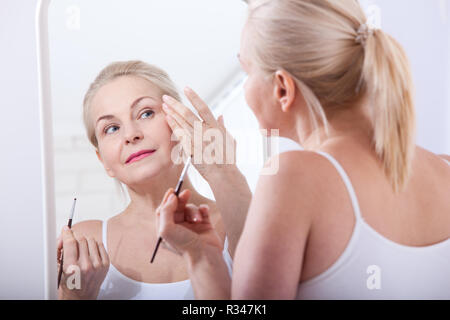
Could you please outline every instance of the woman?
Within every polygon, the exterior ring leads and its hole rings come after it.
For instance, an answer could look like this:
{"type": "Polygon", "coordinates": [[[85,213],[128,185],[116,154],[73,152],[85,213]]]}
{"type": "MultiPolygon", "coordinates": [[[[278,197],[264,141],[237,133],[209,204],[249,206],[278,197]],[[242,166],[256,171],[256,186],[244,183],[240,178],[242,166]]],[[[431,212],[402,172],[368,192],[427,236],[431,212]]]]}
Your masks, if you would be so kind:
{"type": "MultiPolygon", "coordinates": [[[[280,136],[296,141],[299,147],[272,157],[266,165],[278,160],[280,169],[276,174],[260,176],[234,260],[232,282],[224,276],[226,269],[220,253],[220,242],[206,212],[199,222],[181,225],[173,221],[174,214],[183,214],[190,220],[191,211],[185,211],[182,204],[190,199],[165,196],[160,211],[160,233],[168,244],[183,253],[197,298],[278,299],[450,299],[450,167],[442,158],[415,145],[414,138],[415,124],[412,77],[405,53],[399,44],[387,34],[366,24],[367,19],[358,1],[302,0],[250,0],[248,18],[241,37],[240,61],[248,76],[245,86],[246,99],[263,129],[279,129],[280,136]],[[202,232],[186,229],[185,225],[204,224],[202,232]]],[[[170,98],[164,98],[169,123],[173,129],[187,127],[195,117],[181,104],[170,98]]],[[[198,108],[205,108],[203,103],[197,102],[198,108]]]]}
{"type": "MultiPolygon", "coordinates": [[[[179,152],[175,152],[176,142],[171,139],[172,132],[161,109],[161,96],[166,93],[178,98],[176,88],[166,73],[158,68],[139,61],[110,63],[96,78],[85,95],[83,115],[88,137],[108,175],[126,185],[130,198],[130,203],[125,210],[106,221],[90,220],[75,224],[71,230],[64,228],[58,244],[58,253],[64,247],[64,275],[59,292],[59,299],[192,299],[193,295],[187,271],[181,257],[164,250],[159,251],[154,263],[150,264],[151,254],[157,242],[156,216],[155,212],[166,190],[177,183],[183,167],[179,160],[179,152]],[[73,265],[81,270],[81,288],[71,289],[67,286],[68,273],[74,272],[73,265]]],[[[226,217],[222,220],[215,203],[197,193],[186,176],[182,188],[191,190],[180,193],[180,200],[187,195],[194,205],[207,204],[192,212],[194,220],[207,206],[211,214],[211,224],[216,228],[222,246],[225,240],[224,258],[230,263],[239,236],[242,220],[226,217]]],[[[246,212],[250,198],[250,192],[243,176],[231,165],[221,169],[221,183],[217,183],[213,173],[199,165],[202,174],[211,184],[213,192],[221,203],[221,214],[226,214],[235,209],[226,204],[223,193],[241,192],[239,205],[246,212]],[[240,186],[233,191],[228,190],[236,184],[240,186]],[[224,181],[223,174],[229,178],[224,181]]]]}

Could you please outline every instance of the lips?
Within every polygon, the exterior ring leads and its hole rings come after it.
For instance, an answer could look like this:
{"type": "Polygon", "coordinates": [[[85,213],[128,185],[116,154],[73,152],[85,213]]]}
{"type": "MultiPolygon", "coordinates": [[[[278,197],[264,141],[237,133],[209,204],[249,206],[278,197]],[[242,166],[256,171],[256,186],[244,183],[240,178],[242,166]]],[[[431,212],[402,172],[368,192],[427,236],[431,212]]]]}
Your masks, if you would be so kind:
{"type": "Polygon", "coordinates": [[[137,161],[150,155],[157,150],[152,149],[154,150],[142,150],[138,152],[131,154],[128,158],[125,163],[127,164],[130,163],[137,161]]]}

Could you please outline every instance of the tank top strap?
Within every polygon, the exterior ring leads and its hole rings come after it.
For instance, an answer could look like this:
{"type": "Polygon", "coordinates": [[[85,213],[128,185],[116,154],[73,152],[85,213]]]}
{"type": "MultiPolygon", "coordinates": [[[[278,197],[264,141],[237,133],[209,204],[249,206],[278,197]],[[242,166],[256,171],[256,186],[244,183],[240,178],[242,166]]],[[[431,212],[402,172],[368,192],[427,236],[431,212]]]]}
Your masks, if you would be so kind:
{"type": "Polygon", "coordinates": [[[107,244],[107,224],[108,220],[103,220],[102,223],[102,241],[106,251],[108,251],[107,244]]]}
{"type": "Polygon", "coordinates": [[[357,221],[362,220],[362,216],[361,214],[359,205],[355,191],[349,178],[345,171],[336,159],[327,153],[319,151],[315,153],[317,153],[323,156],[329,160],[333,165],[336,169],[340,175],[346,187],[350,197],[355,216],[357,221]]]}

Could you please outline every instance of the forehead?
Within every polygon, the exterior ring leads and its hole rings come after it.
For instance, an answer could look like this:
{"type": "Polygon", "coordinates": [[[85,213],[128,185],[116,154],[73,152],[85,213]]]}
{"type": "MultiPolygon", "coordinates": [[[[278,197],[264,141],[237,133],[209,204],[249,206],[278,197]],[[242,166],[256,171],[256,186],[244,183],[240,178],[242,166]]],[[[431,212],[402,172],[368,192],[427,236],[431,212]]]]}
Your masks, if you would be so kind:
{"type": "Polygon", "coordinates": [[[91,102],[91,113],[95,121],[99,115],[101,116],[107,112],[113,113],[116,110],[129,109],[132,103],[138,98],[144,96],[148,96],[153,98],[159,102],[161,101],[161,90],[149,81],[140,77],[134,76],[121,76],[103,85],[96,93],[91,102]]]}

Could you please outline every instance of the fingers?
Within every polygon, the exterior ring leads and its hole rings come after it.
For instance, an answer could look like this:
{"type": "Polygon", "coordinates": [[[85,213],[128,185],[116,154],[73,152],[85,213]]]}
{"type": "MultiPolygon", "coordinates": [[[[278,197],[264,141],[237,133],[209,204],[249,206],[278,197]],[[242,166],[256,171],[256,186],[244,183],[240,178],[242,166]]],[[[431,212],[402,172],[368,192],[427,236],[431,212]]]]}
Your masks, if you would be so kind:
{"type": "Polygon", "coordinates": [[[193,130],[190,126],[188,130],[187,130],[176,121],[173,117],[168,114],[166,116],[166,120],[176,138],[181,144],[182,148],[188,157],[189,156],[193,153],[192,138],[193,140],[193,130]]]}
{"type": "Polygon", "coordinates": [[[67,266],[74,264],[76,264],[78,260],[78,245],[77,241],[74,236],[72,230],[71,230],[66,226],[63,228],[62,237],[64,253],[64,265],[67,266]]]}
{"type": "Polygon", "coordinates": [[[167,200],[161,207],[160,209],[159,230],[159,234],[163,239],[165,235],[168,230],[169,232],[171,226],[175,223],[174,221],[174,217],[175,213],[178,203],[177,197],[172,193],[167,200]]]}
{"type": "Polygon", "coordinates": [[[201,206],[200,204],[199,210],[202,218],[202,223],[206,224],[210,224],[211,223],[210,216],[210,209],[208,205],[204,204],[202,204],[201,206]]]}
{"type": "Polygon", "coordinates": [[[102,265],[102,260],[100,256],[98,245],[97,241],[96,240],[92,238],[88,238],[87,241],[89,253],[89,255],[92,265],[95,269],[100,268],[102,265]]]}
{"type": "Polygon", "coordinates": [[[198,112],[201,118],[207,123],[212,126],[216,127],[218,123],[217,122],[214,116],[208,106],[191,88],[187,87],[186,87],[184,91],[184,92],[186,96],[194,107],[198,112]]]}
{"type": "Polygon", "coordinates": [[[61,231],[61,233],[59,237],[57,239],[57,253],[56,251],[57,262],[60,263],[61,257],[61,252],[63,247],[63,243],[62,232],[64,231],[61,231]]]}
{"type": "Polygon", "coordinates": [[[164,94],[163,99],[164,102],[163,106],[163,110],[166,112],[171,112],[170,108],[168,111],[165,107],[169,106],[169,107],[172,107],[175,112],[179,115],[188,123],[192,126],[193,126],[194,122],[197,121],[201,121],[192,111],[180,102],[170,96],[164,94]]]}
{"type": "Polygon", "coordinates": [[[163,197],[162,204],[164,204],[168,201],[167,200],[171,194],[173,194],[175,190],[173,188],[169,188],[166,192],[164,196],[163,197]]]}
{"type": "Polygon", "coordinates": [[[188,201],[191,195],[191,193],[189,189],[186,189],[179,193],[178,198],[179,202],[178,209],[180,210],[184,209],[184,208],[188,201]]]}
{"type": "Polygon", "coordinates": [[[110,265],[110,261],[109,256],[105,248],[103,243],[99,243],[98,246],[101,259],[102,263],[104,267],[108,267],[110,265]]]}
{"type": "Polygon", "coordinates": [[[185,221],[192,223],[198,223],[202,222],[202,215],[198,207],[192,204],[187,204],[185,209],[184,216],[185,221]]]}
{"type": "Polygon", "coordinates": [[[77,238],[79,250],[79,257],[78,264],[80,268],[83,272],[86,272],[90,270],[92,265],[89,255],[88,241],[87,240],[84,236],[81,236],[77,238]]]}
{"type": "Polygon", "coordinates": [[[218,121],[219,125],[223,127],[223,128],[225,127],[224,123],[224,119],[223,115],[221,115],[218,117],[218,121]]]}
{"type": "MultiPolygon", "coordinates": [[[[194,132],[194,122],[197,121],[201,121],[198,119],[194,120],[191,122],[188,120],[174,108],[170,107],[165,103],[163,103],[163,109],[166,114],[172,118],[171,122],[173,125],[175,120],[177,126],[192,136],[193,136],[194,132]]],[[[177,136],[177,138],[180,133],[177,134],[177,130],[173,130],[177,136]]]]}

